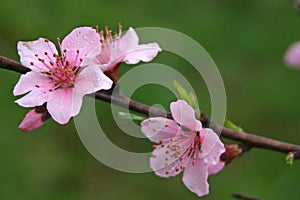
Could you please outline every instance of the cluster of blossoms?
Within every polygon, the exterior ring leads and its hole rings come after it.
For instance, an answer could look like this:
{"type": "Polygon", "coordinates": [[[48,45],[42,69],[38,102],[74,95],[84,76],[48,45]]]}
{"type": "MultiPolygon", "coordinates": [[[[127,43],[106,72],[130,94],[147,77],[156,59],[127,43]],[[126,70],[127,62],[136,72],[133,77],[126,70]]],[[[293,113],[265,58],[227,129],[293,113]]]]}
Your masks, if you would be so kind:
{"type": "MultiPolygon", "coordinates": [[[[105,31],[99,31],[89,27],[81,27],[74,30],[60,42],[58,38],[59,54],[54,44],[47,39],[41,38],[35,41],[18,43],[18,51],[23,65],[31,69],[31,71],[21,76],[13,91],[14,95],[26,95],[16,101],[20,106],[32,108],[25,117],[19,127],[23,131],[29,131],[40,127],[47,119],[52,118],[60,124],[67,124],[72,116],[76,116],[80,111],[84,96],[100,90],[109,90],[118,77],[118,68],[122,62],[129,64],[135,64],[141,61],[150,62],[161,50],[157,43],[139,44],[139,39],[135,31],[131,27],[123,36],[121,28],[114,36],[106,27],[105,31]]],[[[210,129],[202,127],[201,122],[195,118],[195,110],[183,100],[179,100],[170,104],[172,116],[174,120],[158,117],[146,119],[141,124],[143,133],[152,141],[157,143],[150,159],[150,164],[156,175],[163,177],[175,176],[184,170],[183,181],[187,188],[199,196],[208,194],[208,176],[219,172],[224,166],[224,162],[220,161],[221,154],[225,153],[225,148],[217,134],[210,129]]]]}
{"type": "Polygon", "coordinates": [[[66,124],[74,116],[78,114],[82,105],[82,101],[84,96],[100,90],[107,90],[112,87],[113,81],[102,72],[116,70],[120,63],[124,61],[128,64],[135,64],[141,61],[150,62],[161,50],[157,43],[152,43],[139,45],[139,39],[135,31],[131,27],[122,37],[122,32],[121,27],[118,34],[112,35],[110,30],[106,29],[106,34],[102,31],[98,32],[94,29],[89,27],[81,27],[73,30],[61,43],[58,38],[60,56],[54,44],[46,38],[40,38],[35,41],[18,43],[18,52],[20,56],[20,60],[23,65],[31,69],[31,71],[21,76],[13,91],[14,95],[27,94],[16,102],[22,107],[34,107],[25,117],[23,121],[19,126],[22,131],[29,131],[40,127],[50,116],[57,122],[61,124],[66,124]]]}

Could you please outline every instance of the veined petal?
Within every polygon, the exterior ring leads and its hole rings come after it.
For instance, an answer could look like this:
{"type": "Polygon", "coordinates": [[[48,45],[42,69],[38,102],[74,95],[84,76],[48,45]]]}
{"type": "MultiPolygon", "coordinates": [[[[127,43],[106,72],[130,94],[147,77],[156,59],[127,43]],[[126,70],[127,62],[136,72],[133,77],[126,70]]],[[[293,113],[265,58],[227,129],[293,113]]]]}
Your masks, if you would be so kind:
{"type": "Polygon", "coordinates": [[[31,92],[27,94],[23,97],[15,101],[18,105],[25,107],[32,107],[39,106],[43,104],[49,100],[49,95],[54,92],[52,92],[52,86],[50,85],[45,85],[42,87],[36,88],[31,91],[31,92]]]}
{"type": "Polygon", "coordinates": [[[183,168],[181,167],[182,161],[180,160],[180,156],[185,153],[183,152],[179,155],[177,157],[173,156],[170,156],[173,154],[167,146],[170,145],[170,142],[166,143],[164,143],[164,146],[160,145],[155,148],[150,159],[150,165],[153,170],[157,176],[163,177],[166,178],[173,176],[175,176],[181,172],[183,168]]]}
{"type": "Polygon", "coordinates": [[[137,47],[139,42],[139,39],[137,34],[133,28],[131,26],[127,31],[121,38],[119,42],[120,42],[119,47],[120,51],[125,52],[129,50],[129,49],[133,49],[137,47]]]}
{"type": "Polygon", "coordinates": [[[78,28],[75,28],[70,34],[66,36],[62,42],[61,47],[62,47],[62,51],[66,50],[66,56],[69,61],[70,61],[71,65],[78,66],[85,66],[89,64],[94,61],[95,56],[99,54],[101,50],[100,42],[100,37],[98,33],[97,33],[95,29],[88,27],[82,27],[78,28]],[[82,64],[80,60],[80,59],[82,59],[82,64]]]}
{"type": "Polygon", "coordinates": [[[111,88],[113,83],[111,79],[110,79],[100,70],[98,66],[90,66],[85,68],[77,75],[75,84],[74,89],[76,93],[84,95],[87,94],[93,93],[97,91],[102,89],[106,90],[111,88]]]}
{"type": "Polygon", "coordinates": [[[45,38],[39,38],[38,40],[34,41],[26,42],[20,41],[17,46],[19,57],[20,55],[20,62],[25,66],[31,69],[31,70],[39,72],[43,70],[48,72],[50,67],[51,69],[51,65],[50,62],[55,63],[55,58],[54,60],[53,54],[57,54],[57,51],[55,46],[52,42],[45,38]]]}
{"type": "Polygon", "coordinates": [[[53,119],[57,122],[61,124],[67,124],[71,117],[78,113],[80,109],[82,104],[82,100],[83,96],[80,95],[82,94],[78,94],[74,93],[73,88],[62,88],[55,90],[51,96],[51,100],[47,102],[47,109],[53,119]]]}
{"type": "Polygon", "coordinates": [[[134,29],[130,27],[126,33],[124,34],[119,42],[119,50],[118,55],[114,55],[112,56],[116,58],[114,59],[120,58],[128,64],[136,64],[141,61],[146,62],[148,62],[152,60],[157,56],[158,52],[162,51],[158,44],[156,43],[152,43],[139,45],[139,40],[138,36],[134,30],[134,29]]]}
{"type": "Polygon", "coordinates": [[[178,133],[179,129],[179,127],[177,123],[173,120],[171,120],[166,118],[158,117],[154,117],[156,118],[151,118],[144,120],[141,124],[142,127],[141,128],[142,131],[148,139],[154,142],[159,143],[161,139],[162,140],[172,138],[178,133]]]}
{"type": "Polygon", "coordinates": [[[144,44],[140,45],[135,48],[131,49],[128,49],[125,53],[124,51],[124,56],[123,61],[128,64],[136,64],[141,61],[145,62],[149,62],[155,58],[157,56],[158,52],[162,51],[158,44],[156,43],[150,43],[148,44],[144,44]]]}
{"type": "Polygon", "coordinates": [[[208,165],[206,164],[201,160],[198,159],[194,161],[192,160],[191,159],[184,171],[183,177],[183,181],[186,187],[191,191],[195,193],[200,197],[201,196],[207,195],[209,192],[209,185],[207,181],[208,177],[208,165]]]}
{"type": "Polygon", "coordinates": [[[208,128],[205,128],[200,131],[201,143],[201,153],[199,154],[199,158],[204,158],[204,162],[215,165],[219,161],[221,154],[225,152],[225,148],[223,143],[220,140],[218,136],[213,130],[208,128]]]}
{"type": "Polygon", "coordinates": [[[178,100],[177,102],[172,102],[170,105],[171,112],[173,117],[175,121],[181,125],[194,131],[199,131],[202,129],[202,125],[200,121],[196,119],[194,110],[193,109],[186,101],[182,100],[178,100]]]}
{"type": "Polygon", "coordinates": [[[15,96],[27,93],[28,92],[35,89],[42,88],[40,89],[47,88],[45,89],[51,88],[52,84],[53,84],[51,80],[45,75],[39,72],[30,71],[23,75],[22,74],[18,82],[15,86],[13,92],[13,93],[15,96]]]}
{"type": "Polygon", "coordinates": [[[187,164],[190,159],[189,150],[190,149],[186,147],[189,147],[193,141],[194,137],[190,135],[186,136],[180,133],[178,133],[174,138],[166,139],[162,141],[162,144],[156,146],[152,154],[152,156],[150,160],[150,165],[151,167],[158,176],[165,177],[175,176],[176,175],[185,168],[187,164]]]}
{"type": "Polygon", "coordinates": [[[156,169],[157,163],[155,162],[159,162],[154,159],[157,159],[152,157],[150,161],[150,165],[156,175],[165,178],[167,178],[178,175],[183,169],[183,167],[181,167],[182,162],[178,159],[175,160],[171,163],[170,163],[163,167],[158,167],[160,168],[156,169]]]}

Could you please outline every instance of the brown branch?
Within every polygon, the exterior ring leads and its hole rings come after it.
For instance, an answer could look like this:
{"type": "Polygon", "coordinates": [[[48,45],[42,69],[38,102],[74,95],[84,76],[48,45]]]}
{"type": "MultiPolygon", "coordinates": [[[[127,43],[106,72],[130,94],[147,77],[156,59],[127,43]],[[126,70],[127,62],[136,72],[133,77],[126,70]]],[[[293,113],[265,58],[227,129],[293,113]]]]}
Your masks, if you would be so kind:
{"type": "Polygon", "coordinates": [[[262,200],[262,199],[254,197],[250,197],[239,193],[234,193],[232,196],[235,198],[245,200],[262,200]]]}
{"type": "MultiPolygon", "coordinates": [[[[202,114],[201,120],[203,124],[210,127],[217,132],[221,132],[223,137],[233,140],[241,142],[244,144],[249,145],[249,147],[255,147],[264,149],[268,149],[284,153],[293,152],[295,156],[295,159],[300,159],[300,146],[268,138],[249,133],[232,130],[211,122],[209,118],[202,114]]],[[[123,107],[128,108],[131,110],[148,116],[151,108],[151,116],[160,116],[165,117],[172,118],[171,114],[162,110],[150,107],[150,106],[134,101],[120,94],[116,95],[112,95],[111,93],[103,91],[95,92],[95,98],[123,107]]],[[[0,56],[0,68],[3,68],[15,71],[21,73],[25,73],[29,71],[29,69],[19,63],[12,60],[6,57],[0,56]]]]}
{"type": "Polygon", "coordinates": [[[31,70],[29,69],[18,62],[15,61],[10,59],[3,56],[0,56],[0,67],[6,69],[18,72],[23,74],[29,71],[31,70]]]}

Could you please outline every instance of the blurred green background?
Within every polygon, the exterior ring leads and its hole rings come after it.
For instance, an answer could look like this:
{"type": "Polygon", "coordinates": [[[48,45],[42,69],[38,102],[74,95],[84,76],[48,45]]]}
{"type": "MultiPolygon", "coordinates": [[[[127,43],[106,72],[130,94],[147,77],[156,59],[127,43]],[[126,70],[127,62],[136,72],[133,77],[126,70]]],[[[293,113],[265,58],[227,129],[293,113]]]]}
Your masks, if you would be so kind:
{"type": "MultiPolygon", "coordinates": [[[[107,1],[95,0],[78,1],[74,0],[49,1],[27,0],[1,1],[0,23],[0,54],[17,60],[16,43],[20,40],[34,40],[41,36],[54,40],[58,37],[62,38],[75,27],[85,25],[98,25],[103,28],[107,24],[113,29],[117,29],[117,23],[122,22],[125,31],[129,26],[138,27],[156,26],[173,29],[189,35],[204,46],[216,63],[221,73],[226,87],[228,100],[228,117],[242,126],[245,130],[269,137],[300,144],[300,93],[298,89],[300,85],[300,72],[291,70],[285,67],[282,60],[283,53],[290,44],[300,38],[300,18],[291,1],[265,0],[240,1],[236,0],[190,0],[186,1],[148,0],[107,1]]],[[[117,171],[105,166],[91,156],[80,141],[73,123],[63,126],[50,121],[39,129],[28,133],[20,133],[18,126],[28,109],[17,106],[13,101],[18,98],[12,95],[12,90],[20,75],[6,70],[0,70],[0,99],[1,103],[0,122],[0,199],[51,200],[55,199],[72,200],[120,199],[145,200],[157,198],[162,199],[199,199],[185,188],[180,176],[168,179],[156,177],[153,173],[139,174],[130,174],[117,171]]],[[[207,200],[232,199],[231,194],[237,192],[272,200],[291,199],[300,199],[300,162],[295,162],[293,167],[287,166],[284,161],[285,155],[280,153],[257,149],[252,150],[234,161],[218,174],[210,177],[210,195],[202,198],[207,200]]],[[[145,139],[136,139],[120,131],[114,124],[109,104],[98,101],[96,105],[98,114],[109,138],[119,146],[125,149],[138,152],[150,151],[152,143],[145,139]]],[[[165,52],[159,55],[155,62],[168,64],[189,78],[196,89],[202,110],[209,112],[210,99],[203,81],[192,74],[191,68],[184,60],[165,52]]],[[[133,98],[148,104],[162,104],[168,110],[168,104],[176,99],[168,89],[155,85],[148,85],[137,90],[133,98]]],[[[122,64],[122,73],[133,67],[122,64]]]]}

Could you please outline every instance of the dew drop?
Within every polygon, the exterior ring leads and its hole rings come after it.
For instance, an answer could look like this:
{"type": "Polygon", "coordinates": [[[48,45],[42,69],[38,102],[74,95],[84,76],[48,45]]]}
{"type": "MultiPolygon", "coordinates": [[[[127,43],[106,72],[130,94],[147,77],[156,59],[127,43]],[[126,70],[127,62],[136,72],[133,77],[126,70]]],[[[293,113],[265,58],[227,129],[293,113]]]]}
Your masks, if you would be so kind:
{"type": "Polygon", "coordinates": [[[83,37],[84,40],[88,41],[88,37],[89,36],[85,35],[83,37]]]}
{"type": "Polygon", "coordinates": [[[212,161],[212,164],[215,165],[216,165],[218,160],[217,157],[214,157],[212,161]]]}

